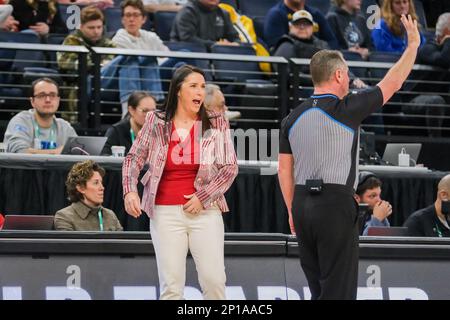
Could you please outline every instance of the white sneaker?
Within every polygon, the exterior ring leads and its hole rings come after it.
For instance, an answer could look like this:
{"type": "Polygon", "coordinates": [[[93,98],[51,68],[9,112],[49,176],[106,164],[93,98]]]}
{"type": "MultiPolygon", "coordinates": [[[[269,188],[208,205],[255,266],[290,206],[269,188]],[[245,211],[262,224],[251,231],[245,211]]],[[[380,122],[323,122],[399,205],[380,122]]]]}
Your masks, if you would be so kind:
{"type": "Polygon", "coordinates": [[[241,113],[238,111],[231,111],[227,110],[226,112],[225,110],[225,118],[229,120],[231,120],[236,119],[241,117],[241,113]]]}

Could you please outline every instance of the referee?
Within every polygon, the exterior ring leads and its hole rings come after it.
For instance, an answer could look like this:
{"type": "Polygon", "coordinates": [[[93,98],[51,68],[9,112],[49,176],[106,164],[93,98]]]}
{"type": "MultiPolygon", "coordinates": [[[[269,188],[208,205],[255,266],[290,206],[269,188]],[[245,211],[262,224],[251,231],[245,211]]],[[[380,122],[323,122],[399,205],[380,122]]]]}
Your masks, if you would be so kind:
{"type": "Polygon", "coordinates": [[[341,53],[337,51],[323,50],[313,55],[310,65],[312,80],[314,84],[314,94],[295,109],[284,119],[281,126],[278,176],[285,203],[288,209],[291,232],[297,234],[301,265],[309,284],[312,299],[356,299],[358,271],[358,240],[357,205],[353,197],[357,184],[359,132],[359,126],[364,119],[387,102],[395,92],[399,90],[413,67],[420,41],[419,33],[416,21],[403,15],[401,19],[407,33],[408,45],[400,59],[388,72],[382,81],[372,88],[356,94],[348,94],[349,86],[348,67],[341,53]]]}

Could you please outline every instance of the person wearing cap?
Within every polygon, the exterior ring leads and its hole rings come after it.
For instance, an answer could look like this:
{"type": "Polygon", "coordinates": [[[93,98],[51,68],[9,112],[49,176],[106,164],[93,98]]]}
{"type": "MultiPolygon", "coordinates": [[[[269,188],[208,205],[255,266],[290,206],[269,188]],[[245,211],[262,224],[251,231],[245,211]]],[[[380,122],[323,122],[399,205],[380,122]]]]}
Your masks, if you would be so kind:
{"type": "Polygon", "coordinates": [[[306,10],[312,15],[314,22],[314,31],[318,38],[327,42],[331,49],[338,49],[338,44],[336,38],[325,17],[320,11],[320,10],[314,7],[306,5],[306,0],[282,0],[271,8],[266,15],[264,26],[264,39],[269,47],[273,47],[281,37],[289,32],[289,23],[294,13],[300,10],[306,10]]]}
{"type": "Polygon", "coordinates": [[[319,39],[313,35],[313,29],[314,21],[312,16],[307,10],[299,10],[293,14],[291,21],[289,23],[289,34],[283,35],[276,45],[274,51],[274,56],[281,56],[287,59],[292,58],[304,58],[309,59],[317,52],[323,49],[329,49],[327,42],[319,39]]]}
{"type": "Polygon", "coordinates": [[[367,204],[369,209],[363,220],[364,222],[362,235],[367,236],[369,227],[389,227],[390,225],[388,218],[392,213],[392,205],[388,202],[381,199],[381,190],[382,182],[372,172],[366,171],[362,171],[359,173],[358,186],[355,195],[355,200],[360,204],[367,204]]]}
{"type": "MultiPolygon", "coordinates": [[[[317,52],[323,49],[329,49],[327,42],[319,39],[313,35],[313,28],[314,22],[313,17],[307,10],[299,10],[293,14],[290,23],[290,32],[282,37],[278,42],[273,53],[274,56],[281,56],[287,59],[294,58],[302,58],[309,59],[317,52]]],[[[366,88],[367,86],[363,81],[355,77],[353,73],[350,72],[350,76],[352,88],[366,88]]],[[[302,85],[307,86],[311,86],[312,84],[310,79],[308,78],[301,77],[302,85]]],[[[309,74],[309,66],[307,64],[301,68],[301,73],[309,74]]]]}

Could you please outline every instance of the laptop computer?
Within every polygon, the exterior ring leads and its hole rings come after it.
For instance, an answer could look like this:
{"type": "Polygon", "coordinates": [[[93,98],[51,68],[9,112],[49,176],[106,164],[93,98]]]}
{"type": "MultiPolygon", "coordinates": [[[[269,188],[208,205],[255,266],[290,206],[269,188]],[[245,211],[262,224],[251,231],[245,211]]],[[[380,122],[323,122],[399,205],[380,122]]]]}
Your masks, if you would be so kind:
{"type": "Polygon", "coordinates": [[[5,220],[3,226],[3,230],[52,230],[54,223],[54,215],[6,215],[5,220]]]}
{"type": "Polygon", "coordinates": [[[404,236],[402,237],[408,236],[408,228],[406,227],[369,227],[367,231],[368,231],[367,235],[370,236],[404,236]]]}
{"type": "Polygon", "coordinates": [[[61,154],[78,155],[89,155],[96,156],[100,155],[103,148],[107,140],[107,137],[87,136],[78,136],[76,137],[69,137],[66,142],[62,151],[61,154]]]}
{"type": "Polygon", "coordinates": [[[413,159],[417,163],[421,148],[422,144],[418,143],[387,143],[386,146],[383,157],[383,161],[384,161],[388,164],[398,166],[398,156],[401,152],[404,147],[406,153],[410,155],[410,159],[413,159]]]}

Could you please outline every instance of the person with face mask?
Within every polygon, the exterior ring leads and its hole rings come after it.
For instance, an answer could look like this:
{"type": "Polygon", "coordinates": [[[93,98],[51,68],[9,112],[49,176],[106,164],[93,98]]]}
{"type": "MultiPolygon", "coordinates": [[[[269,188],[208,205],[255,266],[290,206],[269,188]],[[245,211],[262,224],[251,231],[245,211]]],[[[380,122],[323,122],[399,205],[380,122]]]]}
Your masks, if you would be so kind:
{"type": "Polygon", "coordinates": [[[434,204],[415,212],[405,221],[404,226],[408,227],[408,233],[410,236],[425,237],[450,237],[450,180],[450,174],[443,177],[440,181],[438,185],[437,198],[434,204]]]}

